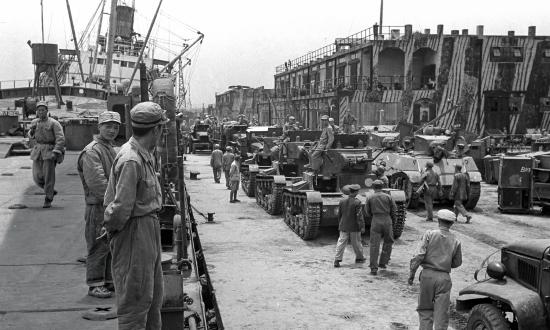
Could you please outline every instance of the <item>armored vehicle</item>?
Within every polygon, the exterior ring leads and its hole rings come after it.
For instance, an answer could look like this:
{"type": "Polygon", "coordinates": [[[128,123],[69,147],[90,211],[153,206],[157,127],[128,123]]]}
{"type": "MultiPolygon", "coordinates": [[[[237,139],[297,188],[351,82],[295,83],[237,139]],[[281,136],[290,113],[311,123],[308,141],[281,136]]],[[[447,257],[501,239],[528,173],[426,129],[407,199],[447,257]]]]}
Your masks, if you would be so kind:
{"type": "Polygon", "coordinates": [[[247,142],[247,125],[231,124],[224,124],[222,129],[221,140],[221,147],[223,151],[228,146],[233,147],[235,153],[240,154],[243,159],[248,158],[249,146],[247,142]]]}
{"type": "Polygon", "coordinates": [[[312,143],[320,137],[322,131],[288,131],[285,140],[276,145],[271,148],[272,162],[271,167],[259,171],[255,177],[256,187],[255,195],[257,203],[269,213],[273,215],[282,213],[282,200],[283,188],[302,179],[301,175],[304,169],[304,165],[308,164],[308,150],[312,143]]]}
{"type": "Polygon", "coordinates": [[[486,268],[486,278],[482,280],[478,279],[481,270],[476,271],[474,277],[477,282],[461,290],[457,299],[456,307],[458,311],[469,311],[468,323],[466,329],[520,329],[550,329],[550,239],[529,239],[508,244],[501,249],[500,261],[489,262],[486,268]]]}
{"type": "MultiPolygon", "coordinates": [[[[358,197],[363,205],[372,191],[371,185],[376,176],[371,172],[372,164],[372,149],[363,147],[362,142],[366,140],[366,135],[352,135],[340,134],[335,136],[334,145],[339,148],[329,149],[323,157],[324,161],[319,174],[309,169],[302,173],[302,179],[283,189],[283,210],[285,223],[303,239],[308,240],[316,238],[320,227],[338,227],[338,205],[343,196],[341,189],[348,184],[360,184],[361,190],[358,197]]],[[[395,189],[385,189],[384,191],[392,196],[397,205],[397,218],[393,225],[393,233],[395,238],[400,237],[404,227],[406,212],[406,197],[403,191],[395,189]]],[[[311,153],[309,159],[311,164],[311,153]]]]}
{"type": "Polygon", "coordinates": [[[210,131],[211,129],[210,125],[206,124],[197,124],[193,126],[193,130],[190,134],[188,141],[190,144],[190,148],[193,154],[198,150],[212,150],[213,144],[211,137],[210,131]]]}
{"type": "Polygon", "coordinates": [[[407,197],[406,205],[410,208],[416,208],[422,198],[417,192],[420,185],[421,177],[428,162],[432,162],[434,171],[438,173],[441,181],[443,194],[434,200],[441,202],[446,202],[450,201],[449,193],[453,182],[455,171],[455,164],[462,164],[462,170],[469,175],[470,183],[470,198],[465,204],[466,209],[473,209],[479,200],[480,194],[481,175],[473,158],[469,156],[465,156],[459,157],[454,154],[447,151],[447,155],[437,162],[432,152],[433,145],[440,145],[446,150],[451,150],[453,142],[450,136],[444,135],[416,135],[414,139],[414,149],[413,153],[402,153],[389,150],[381,150],[376,157],[375,164],[378,165],[385,163],[386,171],[391,187],[405,191],[407,197]]]}

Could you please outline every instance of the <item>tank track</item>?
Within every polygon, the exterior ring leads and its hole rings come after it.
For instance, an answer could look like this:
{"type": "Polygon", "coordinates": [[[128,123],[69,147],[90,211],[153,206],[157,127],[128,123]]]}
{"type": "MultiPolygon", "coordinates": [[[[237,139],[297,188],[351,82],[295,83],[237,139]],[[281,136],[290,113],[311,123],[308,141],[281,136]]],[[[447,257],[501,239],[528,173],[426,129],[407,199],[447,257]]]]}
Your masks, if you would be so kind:
{"type": "Polygon", "coordinates": [[[267,213],[273,215],[277,215],[282,213],[282,202],[283,188],[287,185],[283,184],[277,184],[270,178],[266,179],[262,178],[256,181],[256,187],[255,192],[256,200],[257,204],[261,206],[267,213]]]}
{"type": "Polygon", "coordinates": [[[247,175],[241,175],[241,183],[243,191],[245,192],[248,197],[253,197],[255,196],[256,184],[256,173],[253,174],[249,172],[248,171],[247,175]]]}
{"type": "Polygon", "coordinates": [[[397,209],[396,212],[396,217],[395,222],[394,220],[392,224],[393,234],[394,239],[396,239],[400,238],[403,232],[405,224],[406,218],[406,207],[407,209],[406,203],[402,202],[396,202],[397,209]]]}
{"type": "Polygon", "coordinates": [[[470,185],[470,195],[468,200],[465,205],[465,208],[470,210],[475,208],[477,204],[480,197],[481,191],[481,186],[479,182],[471,182],[470,185]]]}
{"type": "Polygon", "coordinates": [[[284,222],[300,237],[304,240],[308,240],[315,239],[317,236],[319,231],[321,215],[321,203],[309,203],[306,196],[302,194],[293,194],[284,192],[283,196],[284,206],[284,222]]]}

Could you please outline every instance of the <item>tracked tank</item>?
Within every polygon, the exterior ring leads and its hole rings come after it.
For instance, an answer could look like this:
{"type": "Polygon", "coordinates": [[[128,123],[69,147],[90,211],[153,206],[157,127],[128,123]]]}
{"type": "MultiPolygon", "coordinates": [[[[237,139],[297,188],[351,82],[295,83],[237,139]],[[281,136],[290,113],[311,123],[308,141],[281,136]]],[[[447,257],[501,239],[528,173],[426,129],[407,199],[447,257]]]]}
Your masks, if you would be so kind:
{"type": "Polygon", "coordinates": [[[464,156],[460,157],[448,150],[452,150],[454,142],[451,136],[445,135],[431,135],[423,134],[414,136],[414,151],[406,153],[381,149],[376,155],[375,166],[385,165],[386,171],[391,187],[405,191],[406,197],[406,204],[409,208],[416,209],[421,201],[422,203],[422,196],[417,193],[420,183],[422,175],[428,162],[432,162],[434,165],[433,170],[439,175],[442,186],[442,194],[433,200],[442,203],[451,203],[450,192],[454,177],[456,164],[462,165],[463,172],[467,173],[470,179],[470,197],[465,204],[466,209],[472,209],[476,206],[480,196],[482,178],[475,161],[471,156],[464,156]],[[437,145],[441,145],[443,154],[440,160],[436,161],[439,157],[436,155],[434,160],[433,147],[437,145]]]}
{"type": "MultiPolygon", "coordinates": [[[[350,184],[360,184],[361,190],[357,198],[364,204],[369,195],[373,192],[370,186],[375,177],[371,170],[373,161],[371,148],[367,148],[362,145],[367,135],[349,135],[343,134],[335,136],[334,145],[338,148],[328,149],[323,158],[323,165],[319,173],[308,170],[302,173],[302,180],[291,184],[283,189],[283,204],[284,222],[300,237],[305,240],[315,239],[318,234],[320,227],[338,227],[338,205],[344,194],[341,190],[343,186],[350,184]]],[[[393,234],[396,239],[402,235],[406,218],[405,193],[401,190],[389,188],[383,191],[392,196],[397,206],[397,215],[393,225],[393,234]]]]}
{"type": "Polygon", "coordinates": [[[246,160],[241,162],[240,172],[241,174],[241,187],[248,197],[254,197],[256,189],[256,175],[261,170],[269,169],[272,165],[272,156],[271,149],[282,134],[282,128],[271,126],[255,126],[247,128],[247,138],[244,142],[247,146],[247,155],[240,155],[246,160]]]}
{"type": "Polygon", "coordinates": [[[322,131],[292,131],[287,132],[285,140],[271,147],[272,160],[272,166],[266,169],[260,169],[255,178],[256,189],[255,194],[257,204],[266,210],[267,213],[274,215],[282,213],[282,200],[283,188],[296,182],[302,180],[302,173],[305,165],[309,162],[307,152],[312,143],[320,137],[322,131]]]}

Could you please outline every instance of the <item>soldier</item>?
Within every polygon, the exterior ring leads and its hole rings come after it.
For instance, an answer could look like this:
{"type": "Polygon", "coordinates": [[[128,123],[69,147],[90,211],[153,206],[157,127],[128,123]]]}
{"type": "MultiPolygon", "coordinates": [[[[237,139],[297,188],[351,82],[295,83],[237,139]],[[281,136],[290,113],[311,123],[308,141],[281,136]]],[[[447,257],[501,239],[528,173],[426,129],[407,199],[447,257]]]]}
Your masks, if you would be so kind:
{"type": "Polygon", "coordinates": [[[236,155],[233,162],[231,164],[229,176],[230,176],[230,203],[240,202],[241,201],[237,199],[237,194],[239,186],[240,178],[240,161],[241,157],[238,155],[236,155]]]}
{"type": "Polygon", "coordinates": [[[333,118],[329,118],[329,123],[333,130],[334,134],[338,134],[340,133],[339,126],[335,125],[335,122],[333,118]]]}
{"type": "Polygon", "coordinates": [[[392,246],[394,241],[393,236],[392,222],[395,218],[396,214],[396,205],[391,196],[382,192],[383,182],[379,180],[375,180],[372,185],[374,189],[374,193],[368,197],[365,206],[365,213],[367,217],[372,219],[370,233],[370,261],[371,275],[377,275],[378,268],[385,269],[391,257],[392,246]],[[378,260],[380,244],[383,238],[383,245],[380,260],[378,260]]]}
{"type": "Polygon", "coordinates": [[[456,215],[455,221],[458,221],[458,214],[460,214],[464,217],[466,217],[466,223],[470,223],[472,216],[468,214],[463,204],[469,199],[470,195],[470,181],[469,177],[467,173],[462,173],[462,165],[456,163],[455,168],[455,173],[450,193],[450,198],[454,200],[454,211],[456,215]]]}
{"type": "Polygon", "coordinates": [[[323,155],[327,150],[331,148],[334,141],[334,133],[332,128],[329,123],[329,118],[326,114],[321,117],[322,132],[319,141],[313,148],[311,159],[312,164],[311,165],[312,169],[317,173],[321,168],[323,164],[323,155]]]}
{"type": "Polygon", "coordinates": [[[245,115],[241,114],[240,116],[239,114],[239,125],[247,125],[249,124],[247,118],[246,120],[245,115]]]}
{"type": "Polygon", "coordinates": [[[163,300],[163,283],[161,261],[160,225],[157,214],[162,208],[162,189],[154,167],[155,159],[153,152],[162,134],[163,126],[168,120],[164,112],[159,105],[153,102],[142,102],[133,107],[130,113],[133,135],[121,148],[114,161],[104,200],[105,212],[104,224],[111,238],[110,245],[112,256],[112,269],[117,298],[118,329],[161,329],[160,311],[163,300]]]}
{"type": "Polygon", "coordinates": [[[449,315],[448,311],[450,303],[450,293],[452,285],[450,274],[452,268],[458,268],[462,263],[461,243],[450,230],[454,220],[454,214],[449,210],[444,209],[437,212],[439,225],[439,229],[429,230],[423,235],[417,251],[410,263],[410,273],[408,281],[409,285],[413,284],[416,271],[420,265],[423,269],[419,276],[420,286],[420,292],[418,302],[417,311],[419,315],[420,330],[435,329],[448,329],[449,315]]]}
{"type": "Polygon", "coordinates": [[[448,158],[449,155],[447,150],[443,148],[440,144],[434,142],[433,141],[431,146],[432,148],[433,162],[436,163],[437,163],[442,160],[440,159],[447,158],[448,158]]]}
{"type": "Polygon", "coordinates": [[[220,180],[223,162],[223,153],[220,149],[220,147],[218,144],[214,144],[214,149],[211,154],[210,166],[212,167],[213,171],[214,179],[215,183],[220,183],[220,180]]]}
{"type": "Polygon", "coordinates": [[[50,208],[54,197],[58,192],[54,189],[55,183],[55,167],[63,161],[65,149],[65,139],[62,126],[58,121],[48,116],[48,108],[46,102],[38,102],[36,110],[37,118],[31,122],[28,135],[30,139],[34,139],[36,142],[31,152],[30,157],[33,162],[32,172],[34,181],[39,187],[44,189],[45,197],[43,208],[50,208]]]}
{"type": "Polygon", "coordinates": [[[389,180],[387,176],[385,174],[385,167],[383,166],[378,166],[376,169],[375,173],[376,175],[378,180],[382,181],[383,185],[383,188],[388,188],[389,186],[389,180]]]}
{"type": "Polygon", "coordinates": [[[463,143],[459,143],[457,144],[457,148],[454,152],[457,158],[462,158],[468,155],[468,150],[465,149],[465,144],[463,143]]]}
{"type": "Polygon", "coordinates": [[[294,116],[290,116],[288,119],[288,122],[285,123],[283,127],[283,131],[286,135],[286,132],[291,131],[295,131],[298,129],[296,123],[295,118],[294,116]]]}
{"type": "Polygon", "coordinates": [[[410,138],[405,138],[403,141],[403,151],[407,153],[414,150],[414,148],[412,144],[412,142],[410,138]]]}
{"type": "Polygon", "coordinates": [[[232,147],[228,146],[226,147],[226,151],[224,154],[222,158],[222,168],[224,172],[225,176],[226,184],[227,189],[230,189],[230,171],[231,165],[233,162],[235,158],[235,156],[232,151],[233,151],[232,147]]]}
{"type": "Polygon", "coordinates": [[[343,119],[343,130],[344,134],[351,134],[355,132],[355,126],[357,122],[356,118],[349,112],[347,112],[343,119]]]}
{"type": "Polygon", "coordinates": [[[339,227],[340,233],[336,248],[334,267],[340,267],[340,263],[342,260],[345,248],[350,239],[354,250],[356,258],[355,263],[364,263],[365,259],[363,254],[363,250],[361,242],[361,234],[365,232],[365,227],[361,203],[356,197],[360,189],[359,184],[353,184],[348,186],[344,186],[342,190],[348,190],[349,192],[348,197],[340,200],[338,209],[339,227]]]}
{"type": "Polygon", "coordinates": [[[86,206],[85,215],[85,236],[88,254],[86,262],[86,282],[89,287],[88,295],[99,298],[110,298],[114,289],[111,271],[111,257],[108,240],[106,236],[98,239],[101,235],[104,217],[103,201],[113,162],[116,156],[113,140],[117,137],[121,122],[119,113],[106,111],[99,115],[98,121],[99,127],[99,135],[94,137],[93,141],[86,146],[80,154],[77,163],[77,168],[84,189],[86,206]]]}
{"type": "Polygon", "coordinates": [[[180,127],[182,142],[183,154],[187,153],[187,149],[189,136],[190,131],[186,121],[184,120],[182,120],[180,127]]]}
{"type": "Polygon", "coordinates": [[[441,184],[439,176],[433,169],[433,163],[427,161],[426,165],[426,169],[422,176],[420,181],[421,189],[424,194],[424,202],[427,213],[427,217],[426,221],[433,221],[433,199],[438,197],[438,196],[441,191],[441,184]]]}

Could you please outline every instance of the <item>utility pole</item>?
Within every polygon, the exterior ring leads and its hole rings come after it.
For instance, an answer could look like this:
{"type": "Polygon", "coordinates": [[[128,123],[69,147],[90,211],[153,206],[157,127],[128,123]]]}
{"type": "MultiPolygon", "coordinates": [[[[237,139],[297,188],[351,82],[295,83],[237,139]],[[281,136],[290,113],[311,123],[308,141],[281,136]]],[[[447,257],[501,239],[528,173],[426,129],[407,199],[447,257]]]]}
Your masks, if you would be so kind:
{"type": "Polygon", "coordinates": [[[81,77],[81,83],[85,83],[85,80],[83,72],[82,64],[80,56],[80,53],[77,40],[73,22],[71,10],[69,2],[69,0],[66,0],[66,4],[71,27],[74,44],[78,63],[81,77]]]}
{"type": "Polygon", "coordinates": [[[106,61],[105,82],[105,88],[109,96],[111,90],[111,84],[110,80],[111,78],[112,60],[114,49],[114,41],[116,30],[116,14],[117,0],[111,0],[111,9],[109,23],[109,31],[107,45],[107,57],[106,61]]]}

